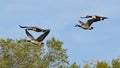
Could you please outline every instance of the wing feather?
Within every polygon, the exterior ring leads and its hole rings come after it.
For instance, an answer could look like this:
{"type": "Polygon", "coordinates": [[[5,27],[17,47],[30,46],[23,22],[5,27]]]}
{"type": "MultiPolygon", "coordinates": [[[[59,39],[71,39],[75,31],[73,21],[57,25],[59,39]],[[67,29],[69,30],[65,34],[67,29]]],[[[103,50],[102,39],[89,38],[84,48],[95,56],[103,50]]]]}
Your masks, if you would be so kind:
{"type": "Polygon", "coordinates": [[[82,25],[85,23],[79,20],[79,23],[82,25]]]}
{"type": "Polygon", "coordinates": [[[97,22],[97,20],[95,19],[89,19],[86,24],[88,24],[90,27],[93,22],[97,22]]]}
{"type": "Polygon", "coordinates": [[[23,26],[19,25],[20,28],[29,28],[27,26],[23,26]]]}
{"type": "Polygon", "coordinates": [[[45,30],[44,29],[32,26],[33,27],[27,26],[23,26],[19,25],[20,28],[27,28],[25,29],[30,30],[38,32],[45,32],[45,30]]]}
{"type": "Polygon", "coordinates": [[[38,37],[37,40],[38,41],[40,42],[44,40],[47,35],[49,34],[50,30],[46,30],[43,34],[38,37]]]}
{"type": "Polygon", "coordinates": [[[26,35],[32,40],[34,40],[34,37],[26,30],[28,29],[25,29],[26,35]]]}

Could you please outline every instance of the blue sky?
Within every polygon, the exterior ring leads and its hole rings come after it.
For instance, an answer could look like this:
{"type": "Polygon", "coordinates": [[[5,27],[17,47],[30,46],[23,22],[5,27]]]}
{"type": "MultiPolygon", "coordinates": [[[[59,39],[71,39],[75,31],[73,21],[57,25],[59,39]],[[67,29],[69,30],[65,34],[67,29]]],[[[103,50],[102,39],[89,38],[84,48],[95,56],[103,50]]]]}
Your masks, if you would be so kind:
{"type": "MultiPolygon", "coordinates": [[[[11,38],[15,40],[18,39],[22,38],[26,38],[26,36],[23,30],[18,27],[18,25],[35,26],[40,27],[46,29],[50,29],[51,31],[44,41],[51,39],[53,37],[57,38],[56,39],[61,41],[64,42],[63,47],[64,48],[68,49],[67,53],[69,57],[69,61],[71,62],[75,62],[74,61],[81,65],[81,63],[82,65],[84,60],[93,60],[91,59],[98,60],[104,60],[111,61],[111,60],[120,56],[120,21],[119,17],[120,11],[120,1],[118,0],[91,0],[93,1],[87,0],[0,0],[0,38],[5,38],[3,39],[10,38],[11,38]],[[99,22],[93,24],[91,25],[95,28],[93,30],[89,31],[74,27],[74,25],[78,24],[78,20],[86,21],[86,19],[80,19],[80,16],[84,16],[86,15],[96,15],[105,16],[109,17],[109,19],[99,22]]],[[[40,34],[34,34],[36,36],[40,34]]]]}

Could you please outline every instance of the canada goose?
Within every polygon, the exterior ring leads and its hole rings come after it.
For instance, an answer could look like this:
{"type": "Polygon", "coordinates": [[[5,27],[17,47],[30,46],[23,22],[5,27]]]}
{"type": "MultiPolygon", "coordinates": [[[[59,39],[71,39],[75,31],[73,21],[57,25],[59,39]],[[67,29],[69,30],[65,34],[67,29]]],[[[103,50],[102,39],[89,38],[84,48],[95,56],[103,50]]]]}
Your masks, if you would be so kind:
{"type": "Polygon", "coordinates": [[[97,20],[95,21],[100,21],[106,19],[108,19],[108,17],[99,16],[95,15],[88,15],[84,17],[80,17],[83,18],[92,18],[97,20]]]}
{"type": "Polygon", "coordinates": [[[47,30],[41,35],[36,39],[26,30],[28,29],[25,29],[26,35],[32,40],[26,40],[27,42],[31,42],[35,44],[45,44],[41,41],[43,41],[48,34],[49,34],[50,30],[47,30]]]}
{"type": "Polygon", "coordinates": [[[20,28],[25,28],[29,30],[32,30],[38,32],[45,32],[46,30],[36,27],[32,27],[24,26],[19,25],[20,28]]]}
{"type": "Polygon", "coordinates": [[[86,30],[90,30],[94,28],[92,27],[90,27],[93,22],[96,22],[96,19],[90,19],[85,23],[83,23],[83,22],[79,20],[79,23],[82,25],[78,25],[78,24],[74,26],[76,27],[80,27],[86,30]]]}

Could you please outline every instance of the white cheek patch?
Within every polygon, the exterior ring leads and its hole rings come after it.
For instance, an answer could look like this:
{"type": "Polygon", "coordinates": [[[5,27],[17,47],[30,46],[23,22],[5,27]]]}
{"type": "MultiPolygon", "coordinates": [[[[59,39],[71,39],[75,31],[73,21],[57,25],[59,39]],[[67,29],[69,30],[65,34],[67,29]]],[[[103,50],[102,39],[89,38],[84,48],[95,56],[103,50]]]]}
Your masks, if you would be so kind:
{"type": "Polygon", "coordinates": [[[102,20],[102,18],[99,19],[102,20]]]}

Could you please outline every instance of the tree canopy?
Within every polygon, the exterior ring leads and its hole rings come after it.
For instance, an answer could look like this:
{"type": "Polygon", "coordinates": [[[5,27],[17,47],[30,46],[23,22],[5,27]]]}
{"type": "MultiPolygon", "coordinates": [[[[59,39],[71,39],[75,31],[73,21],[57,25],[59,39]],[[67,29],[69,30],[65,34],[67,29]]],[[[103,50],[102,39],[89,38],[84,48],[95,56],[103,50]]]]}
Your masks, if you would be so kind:
{"type": "Polygon", "coordinates": [[[63,42],[61,42],[55,39],[56,38],[51,38],[53,39],[47,41],[46,44],[43,44],[37,45],[27,42],[23,39],[17,40],[17,41],[10,39],[5,40],[3,39],[0,40],[0,68],[71,68],[69,67],[74,68],[72,67],[76,68],[78,68],[81,66],[79,66],[75,63],[74,63],[71,65],[69,64],[68,57],[66,53],[67,49],[63,49],[62,46],[63,42]]]}
{"type": "Polygon", "coordinates": [[[109,63],[105,61],[100,61],[96,60],[95,62],[95,60],[87,61],[84,63],[83,67],[79,67],[81,66],[79,65],[75,62],[74,61],[71,65],[69,62],[68,57],[69,57],[66,52],[68,51],[62,47],[63,43],[63,42],[60,41],[55,39],[56,38],[51,38],[50,40],[46,40],[48,41],[44,44],[38,44],[38,45],[28,42],[25,41],[25,39],[14,40],[10,39],[0,39],[0,68],[120,68],[120,57],[119,57],[116,59],[114,59],[110,62],[109,63]]]}

